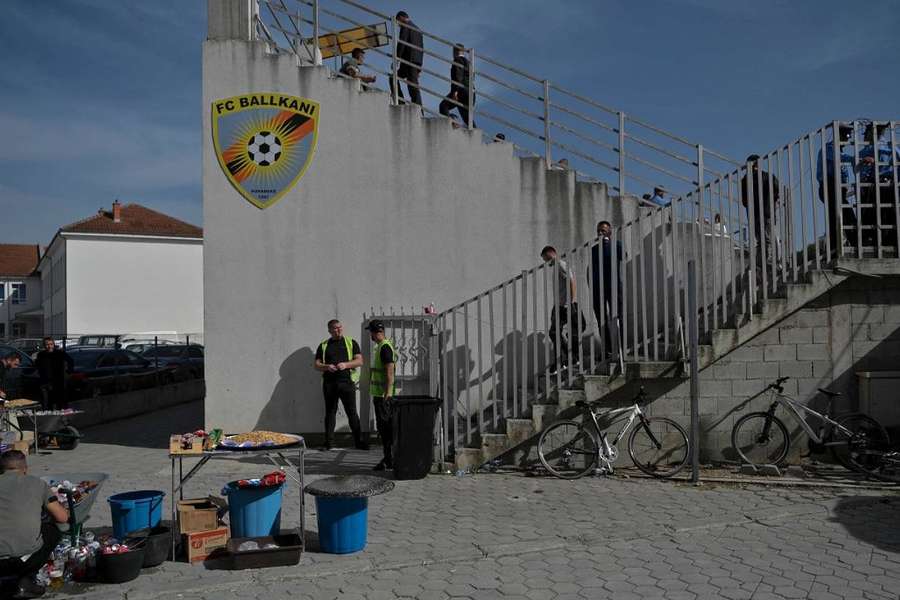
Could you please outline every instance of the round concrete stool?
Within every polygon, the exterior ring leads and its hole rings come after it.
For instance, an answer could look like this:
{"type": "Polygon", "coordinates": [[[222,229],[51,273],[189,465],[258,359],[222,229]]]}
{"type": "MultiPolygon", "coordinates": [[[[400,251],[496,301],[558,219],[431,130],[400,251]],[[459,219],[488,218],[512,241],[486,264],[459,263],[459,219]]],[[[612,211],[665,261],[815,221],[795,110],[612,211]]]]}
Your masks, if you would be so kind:
{"type": "Polygon", "coordinates": [[[360,551],[366,546],[367,536],[367,516],[368,498],[391,491],[394,487],[394,482],[380,477],[365,475],[351,475],[324,478],[307,485],[305,491],[315,497],[320,549],[325,553],[344,554],[360,551]]]}

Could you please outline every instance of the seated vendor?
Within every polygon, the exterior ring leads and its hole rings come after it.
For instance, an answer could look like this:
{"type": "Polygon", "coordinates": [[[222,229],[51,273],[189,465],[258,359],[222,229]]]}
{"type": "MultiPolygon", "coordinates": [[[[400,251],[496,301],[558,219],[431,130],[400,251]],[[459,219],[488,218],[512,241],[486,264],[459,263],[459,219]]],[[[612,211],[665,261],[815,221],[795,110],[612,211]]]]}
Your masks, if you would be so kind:
{"type": "Polygon", "coordinates": [[[68,512],[58,501],[45,482],[38,478],[27,474],[28,468],[25,455],[21,452],[13,450],[0,455],[0,515],[4,515],[0,522],[0,575],[18,577],[14,598],[37,598],[44,594],[44,587],[36,584],[34,578],[56,546],[61,536],[56,524],[68,522],[68,512]]]}

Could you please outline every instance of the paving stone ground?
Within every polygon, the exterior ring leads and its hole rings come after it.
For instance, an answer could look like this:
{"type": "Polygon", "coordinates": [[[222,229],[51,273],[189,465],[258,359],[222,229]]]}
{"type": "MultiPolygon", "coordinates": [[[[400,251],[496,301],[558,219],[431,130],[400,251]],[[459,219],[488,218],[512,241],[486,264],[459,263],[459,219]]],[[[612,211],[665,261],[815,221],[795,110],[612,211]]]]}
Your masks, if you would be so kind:
{"type": "MultiPolygon", "coordinates": [[[[589,478],[573,481],[506,473],[465,476],[432,476],[420,481],[398,482],[393,492],[370,500],[368,547],[360,553],[341,556],[317,552],[314,502],[306,503],[308,548],[298,566],[234,572],[168,562],[123,585],[68,586],[57,598],[195,600],[258,598],[366,599],[417,598],[425,600],[455,598],[486,599],[701,598],[812,598],[897,599],[900,595],[900,494],[892,491],[845,488],[822,489],[723,485],[692,486],[682,483],[622,478],[589,478]]],[[[113,493],[148,488],[169,490],[171,470],[165,447],[170,433],[190,430],[201,424],[202,406],[190,404],[85,431],[85,441],[74,451],[39,455],[31,459],[33,473],[100,470],[111,476],[92,512],[91,527],[109,527],[111,518],[105,498],[113,493]]],[[[258,476],[272,470],[258,459],[213,460],[188,484],[187,497],[216,493],[225,482],[241,477],[258,476]]],[[[308,479],[340,473],[365,472],[378,460],[378,452],[340,451],[308,453],[308,479]]],[[[299,491],[291,483],[284,499],[283,527],[299,526],[299,491]]]]}

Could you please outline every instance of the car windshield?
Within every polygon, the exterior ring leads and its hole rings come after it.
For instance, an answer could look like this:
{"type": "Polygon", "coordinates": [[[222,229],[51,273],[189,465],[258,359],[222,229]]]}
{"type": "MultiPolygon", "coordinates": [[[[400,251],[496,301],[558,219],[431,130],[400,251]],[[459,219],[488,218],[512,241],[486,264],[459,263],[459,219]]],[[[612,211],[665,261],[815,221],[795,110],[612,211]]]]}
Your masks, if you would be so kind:
{"type": "Polygon", "coordinates": [[[76,350],[69,353],[69,355],[73,360],[76,368],[80,368],[93,367],[99,358],[105,353],[104,351],[82,350],[76,350]]]}
{"type": "Polygon", "coordinates": [[[142,353],[143,357],[147,358],[160,357],[158,358],[171,357],[180,357],[183,351],[183,348],[179,346],[161,346],[154,348],[149,348],[142,353]]]}

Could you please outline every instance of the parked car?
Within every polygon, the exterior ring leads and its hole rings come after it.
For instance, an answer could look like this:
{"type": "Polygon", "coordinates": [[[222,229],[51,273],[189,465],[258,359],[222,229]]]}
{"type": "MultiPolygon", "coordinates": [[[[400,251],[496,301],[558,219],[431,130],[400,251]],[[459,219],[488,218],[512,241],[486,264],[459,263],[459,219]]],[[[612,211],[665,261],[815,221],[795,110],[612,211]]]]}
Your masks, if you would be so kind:
{"type": "Polygon", "coordinates": [[[79,337],[76,345],[85,346],[109,348],[115,348],[119,340],[120,335],[114,334],[103,334],[99,335],[84,335],[79,337]]]}
{"type": "Polygon", "coordinates": [[[160,369],[170,369],[176,379],[198,379],[204,376],[204,347],[197,344],[174,344],[172,345],[163,345],[148,348],[142,352],[141,357],[159,366],[160,369]]]}
{"type": "Polygon", "coordinates": [[[40,388],[40,379],[33,359],[23,351],[9,344],[2,344],[0,348],[0,356],[5,356],[14,352],[20,357],[20,366],[7,374],[6,391],[8,399],[26,398],[38,401],[43,400],[40,388]]]}
{"type": "Polygon", "coordinates": [[[119,348],[126,349],[141,354],[149,349],[159,346],[169,346],[177,343],[169,340],[149,339],[130,339],[128,340],[121,340],[119,348]]]}
{"type": "Polygon", "coordinates": [[[8,345],[27,354],[29,356],[33,358],[38,351],[42,349],[43,343],[42,338],[19,338],[10,341],[8,345]]]}
{"type": "Polygon", "coordinates": [[[127,391],[153,386],[156,382],[154,364],[131,351],[112,348],[92,347],[81,347],[73,349],[68,352],[74,362],[74,369],[70,377],[70,389],[75,397],[88,397],[127,391]]]}

